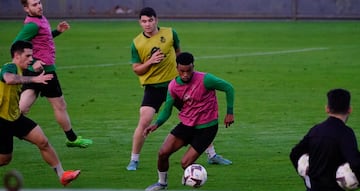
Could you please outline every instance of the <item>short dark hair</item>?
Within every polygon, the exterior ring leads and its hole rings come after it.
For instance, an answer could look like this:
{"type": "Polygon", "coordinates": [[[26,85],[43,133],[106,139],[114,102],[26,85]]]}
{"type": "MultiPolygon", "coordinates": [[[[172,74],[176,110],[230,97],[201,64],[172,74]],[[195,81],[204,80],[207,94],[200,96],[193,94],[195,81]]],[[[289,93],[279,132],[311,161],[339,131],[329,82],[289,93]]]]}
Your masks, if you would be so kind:
{"type": "Polygon", "coordinates": [[[194,58],[192,54],[188,52],[183,52],[179,54],[176,59],[177,64],[185,65],[189,65],[194,63],[194,58]]]}
{"type": "Polygon", "coordinates": [[[25,8],[28,4],[28,0],[20,0],[21,3],[25,8]]]}
{"type": "Polygon", "coordinates": [[[339,89],[334,89],[330,90],[327,94],[328,102],[327,104],[329,108],[331,113],[338,114],[346,114],[348,111],[350,107],[350,103],[351,97],[350,92],[344,89],[338,88],[339,89]]]}
{"type": "Polygon", "coordinates": [[[27,48],[29,49],[33,49],[33,47],[32,43],[28,41],[19,40],[15,42],[14,42],[11,47],[10,52],[12,58],[14,58],[15,52],[22,53],[25,51],[23,50],[27,48]]]}
{"type": "Polygon", "coordinates": [[[154,9],[150,7],[146,7],[142,9],[141,10],[139,14],[139,18],[141,18],[141,16],[146,16],[150,17],[154,16],[155,18],[157,17],[156,13],[154,9]]]}

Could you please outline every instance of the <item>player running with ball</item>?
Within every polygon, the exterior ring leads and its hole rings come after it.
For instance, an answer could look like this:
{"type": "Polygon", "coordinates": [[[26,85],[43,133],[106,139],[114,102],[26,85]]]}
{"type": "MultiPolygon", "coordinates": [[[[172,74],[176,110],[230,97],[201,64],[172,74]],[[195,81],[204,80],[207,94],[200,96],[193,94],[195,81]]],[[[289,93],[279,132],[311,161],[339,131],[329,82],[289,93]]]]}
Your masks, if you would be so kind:
{"type": "Polygon", "coordinates": [[[148,187],[146,191],[163,190],[167,188],[167,181],[169,165],[169,159],[172,154],[182,148],[183,146],[190,145],[188,149],[181,160],[181,165],[183,169],[195,162],[198,158],[214,140],[218,130],[218,106],[216,94],[216,90],[224,91],[226,93],[227,113],[225,116],[224,123],[226,127],[230,126],[234,121],[233,111],[234,95],[234,90],[231,84],[211,74],[194,71],[194,58],[192,54],[185,52],[178,55],[176,59],[177,65],[178,76],[169,83],[165,107],[160,114],[155,124],[151,125],[144,130],[144,137],[154,131],[166,121],[171,115],[173,105],[181,104],[179,115],[180,123],[172,130],[163,143],[158,154],[158,182],[148,187]]]}

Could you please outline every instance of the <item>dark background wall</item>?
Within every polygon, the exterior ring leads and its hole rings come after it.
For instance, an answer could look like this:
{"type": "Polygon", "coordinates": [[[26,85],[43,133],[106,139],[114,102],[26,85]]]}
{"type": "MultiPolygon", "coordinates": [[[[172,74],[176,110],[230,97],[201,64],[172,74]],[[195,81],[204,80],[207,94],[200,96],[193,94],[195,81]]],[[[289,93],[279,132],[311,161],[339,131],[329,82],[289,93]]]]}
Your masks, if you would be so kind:
{"type": "MultiPolygon", "coordinates": [[[[167,18],[223,18],[246,19],[262,18],[279,19],[360,19],[360,0],[190,0],[97,0],[42,0],[45,15],[50,18],[136,18],[138,12],[142,7],[149,6],[153,7],[157,11],[159,16],[167,18]],[[116,4],[124,9],[126,13],[117,14],[113,11],[116,4]]],[[[0,19],[23,18],[24,15],[20,0],[0,0],[0,19]]]]}

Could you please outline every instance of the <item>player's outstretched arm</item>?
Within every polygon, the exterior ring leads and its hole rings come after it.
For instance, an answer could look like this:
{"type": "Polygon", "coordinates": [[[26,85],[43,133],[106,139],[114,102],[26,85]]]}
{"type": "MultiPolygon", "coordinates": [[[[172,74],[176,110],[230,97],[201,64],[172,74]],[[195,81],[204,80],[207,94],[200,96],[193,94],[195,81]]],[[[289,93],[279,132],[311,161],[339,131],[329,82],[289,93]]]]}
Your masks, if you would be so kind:
{"type": "Polygon", "coordinates": [[[234,123],[234,115],[232,114],[226,114],[224,121],[225,126],[226,128],[230,126],[230,125],[234,123]]]}
{"type": "Polygon", "coordinates": [[[144,129],[143,136],[146,137],[147,137],[147,135],[156,130],[159,126],[156,124],[152,124],[154,125],[151,125],[144,129]]]}
{"type": "Polygon", "coordinates": [[[35,83],[40,83],[45,84],[49,83],[47,81],[51,80],[53,78],[53,74],[45,74],[45,71],[42,71],[42,73],[40,75],[33,77],[32,82],[35,83]]]}
{"type": "Polygon", "coordinates": [[[45,74],[44,70],[40,75],[32,77],[30,76],[21,76],[16,74],[10,73],[5,73],[4,76],[4,80],[6,83],[7,84],[18,84],[35,83],[40,83],[47,84],[47,81],[52,79],[53,78],[53,74],[45,74]]]}

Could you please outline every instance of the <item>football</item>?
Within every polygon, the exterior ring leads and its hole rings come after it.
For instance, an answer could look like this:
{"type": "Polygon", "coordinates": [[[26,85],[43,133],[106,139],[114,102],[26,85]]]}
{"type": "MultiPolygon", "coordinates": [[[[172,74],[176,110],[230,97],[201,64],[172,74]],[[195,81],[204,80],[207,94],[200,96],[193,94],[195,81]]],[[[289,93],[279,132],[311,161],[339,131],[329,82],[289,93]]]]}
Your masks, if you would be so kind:
{"type": "Polygon", "coordinates": [[[188,186],[192,187],[197,188],[201,187],[206,182],[207,178],[207,172],[205,168],[202,165],[198,164],[192,164],[185,169],[184,174],[182,180],[182,184],[188,186]]]}
{"type": "Polygon", "coordinates": [[[344,163],[344,164],[338,167],[336,174],[336,180],[339,186],[345,190],[355,190],[359,188],[359,183],[355,175],[351,169],[349,163],[344,163]]]}
{"type": "Polygon", "coordinates": [[[304,154],[299,158],[298,163],[298,165],[297,170],[299,175],[304,178],[306,176],[308,168],[309,168],[309,156],[308,154],[304,154]]]}

